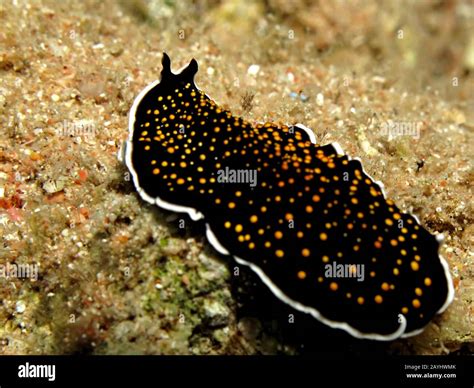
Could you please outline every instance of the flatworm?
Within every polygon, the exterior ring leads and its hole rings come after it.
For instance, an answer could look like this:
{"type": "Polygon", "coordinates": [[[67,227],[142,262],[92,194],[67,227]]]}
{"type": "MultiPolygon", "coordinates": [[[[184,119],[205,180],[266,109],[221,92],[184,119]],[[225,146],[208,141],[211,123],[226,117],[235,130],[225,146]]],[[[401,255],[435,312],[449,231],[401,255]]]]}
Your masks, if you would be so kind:
{"type": "Polygon", "coordinates": [[[195,85],[194,78],[199,66],[194,59],[179,73],[172,73],[170,58],[163,54],[161,79],[147,86],[135,99],[129,116],[129,137],[124,150],[125,163],[132,175],[135,188],[144,200],[165,209],[188,214],[192,220],[205,219],[207,239],[220,253],[233,256],[237,263],[250,267],[279,299],[298,310],[309,314],[330,327],[344,330],[355,337],[379,340],[391,340],[420,333],[435,314],[443,312],[453,299],[454,291],[448,265],[438,253],[442,235],[434,236],[421,226],[416,217],[402,212],[391,199],[386,199],[381,184],[373,180],[363,169],[360,161],[344,154],[339,144],[317,145],[314,133],[303,125],[252,124],[219,106],[195,85]]]}

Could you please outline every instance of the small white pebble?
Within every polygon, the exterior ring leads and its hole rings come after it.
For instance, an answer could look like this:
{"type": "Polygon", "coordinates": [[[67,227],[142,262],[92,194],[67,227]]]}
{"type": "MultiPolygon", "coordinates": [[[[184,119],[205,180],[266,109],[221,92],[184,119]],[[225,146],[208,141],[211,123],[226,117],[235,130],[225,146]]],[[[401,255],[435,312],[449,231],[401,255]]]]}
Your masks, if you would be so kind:
{"type": "Polygon", "coordinates": [[[2,185],[2,187],[0,187],[0,198],[4,198],[5,189],[2,185]]]}
{"type": "Polygon", "coordinates": [[[43,184],[42,187],[46,192],[50,194],[59,191],[57,188],[57,185],[55,181],[50,179],[43,184]]]}
{"type": "Polygon", "coordinates": [[[351,113],[355,114],[356,113],[356,109],[353,107],[351,107],[350,110],[351,113]]]}
{"type": "Polygon", "coordinates": [[[316,104],[319,106],[323,106],[324,102],[324,95],[322,93],[318,93],[316,97],[316,104]]]}
{"type": "Polygon", "coordinates": [[[288,81],[292,83],[294,82],[295,78],[294,74],[292,72],[288,72],[287,75],[288,81]]]}
{"type": "Polygon", "coordinates": [[[434,210],[437,210],[435,211],[439,213],[442,212],[442,208],[440,207],[438,207],[434,210]]]}
{"type": "Polygon", "coordinates": [[[22,301],[17,301],[16,306],[16,312],[20,314],[21,314],[26,310],[26,306],[24,302],[22,301]]]}
{"type": "Polygon", "coordinates": [[[3,226],[7,225],[9,221],[9,217],[5,214],[1,214],[3,215],[0,215],[0,225],[4,225],[3,226]]]}
{"type": "Polygon", "coordinates": [[[260,66],[256,64],[253,64],[248,68],[247,73],[248,75],[255,76],[259,73],[260,69],[260,66]]]}
{"type": "Polygon", "coordinates": [[[374,76],[372,79],[373,82],[383,84],[386,82],[386,78],[385,78],[381,76],[374,76]]]}
{"type": "Polygon", "coordinates": [[[160,283],[156,283],[155,286],[156,290],[157,288],[158,290],[163,288],[162,284],[160,283]]]}
{"type": "Polygon", "coordinates": [[[215,73],[215,69],[212,67],[208,67],[207,69],[207,73],[210,77],[211,76],[215,73]]]}
{"type": "Polygon", "coordinates": [[[57,102],[61,99],[60,98],[57,94],[54,94],[51,96],[51,100],[54,102],[57,102]]]}

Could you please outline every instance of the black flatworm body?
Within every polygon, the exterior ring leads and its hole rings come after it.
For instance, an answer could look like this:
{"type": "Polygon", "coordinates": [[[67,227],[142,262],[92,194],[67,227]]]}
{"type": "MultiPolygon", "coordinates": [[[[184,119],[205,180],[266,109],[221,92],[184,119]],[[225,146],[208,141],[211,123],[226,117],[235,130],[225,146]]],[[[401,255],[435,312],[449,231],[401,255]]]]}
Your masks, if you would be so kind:
{"type": "Polygon", "coordinates": [[[237,262],[251,267],[276,296],[296,309],[308,313],[329,326],[345,330],[353,336],[378,340],[390,340],[419,333],[435,314],[444,311],[453,298],[454,291],[447,263],[438,253],[441,238],[432,235],[422,227],[414,216],[401,212],[391,200],[385,198],[381,184],[373,181],[364,171],[360,162],[345,155],[338,144],[317,145],[312,131],[302,125],[283,126],[270,123],[254,125],[220,107],[195,85],[194,77],[199,67],[194,59],[178,74],[172,73],[169,57],[164,53],[161,79],[146,87],[136,99],[130,112],[129,135],[125,150],[125,162],[133,177],[134,185],[143,199],[166,209],[186,213],[194,220],[205,219],[208,240],[219,252],[233,256],[237,262]]]}

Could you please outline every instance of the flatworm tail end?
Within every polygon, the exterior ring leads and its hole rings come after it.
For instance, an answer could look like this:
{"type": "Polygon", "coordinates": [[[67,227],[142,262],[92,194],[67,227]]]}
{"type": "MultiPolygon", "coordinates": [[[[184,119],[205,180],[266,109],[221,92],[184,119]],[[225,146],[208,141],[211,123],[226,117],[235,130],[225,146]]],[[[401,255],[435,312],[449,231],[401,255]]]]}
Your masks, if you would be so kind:
{"type": "MultiPolygon", "coordinates": [[[[407,321],[404,315],[399,314],[397,318],[398,322],[398,328],[391,333],[384,334],[363,332],[345,322],[340,322],[331,320],[322,315],[318,310],[307,306],[292,299],[283,293],[259,267],[238,257],[234,256],[234,258],[238,264],[244,265],[249,267],[259,276],[262,281],[272,292],[279,299],[290,306],[299,311],[310,315],[324,324],[334,329],[338,329],[343,330],[356,338],[368,340],[387,341],[391,341],[403,336],[407,326],[407,321]]],[[[210,241],[216,241],[216,237],[213,235],[210,241]]],[[[217,244],[221,247],[220,243],[217,244]]]]}
{"type": "MultiPolygon", "coordinates": [[[[445,258],[438,252],[439,261],[443,269],[447,285],[446,284],[447,289],[446,298],[443,304],[438,310],[435,314],[440,314],[444,313],[449,306],[453,301],[455,296],[455,292],[454,285],[451,273],[449,267],[449,265],[445,258]]],[[[400,338],[406,338],[414,336],[419,334],[423,332],[427,325],[425,325],[418,329],[406,332],[400,338]]],[[[441,234],[435,236],[440,248],[445,236],[441,234]]]]}

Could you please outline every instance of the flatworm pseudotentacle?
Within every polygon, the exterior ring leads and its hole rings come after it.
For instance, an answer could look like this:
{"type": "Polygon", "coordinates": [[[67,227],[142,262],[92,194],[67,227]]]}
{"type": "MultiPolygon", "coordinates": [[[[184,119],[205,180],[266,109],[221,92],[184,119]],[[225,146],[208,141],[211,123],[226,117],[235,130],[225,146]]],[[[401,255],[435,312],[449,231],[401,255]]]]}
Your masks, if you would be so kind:
{"type": "Polygon", "coordinates": [[[443,312],[453,298],[454,291],[447,263],[439,254],[439,241],[418,223],[414,216],[404,213],[390,200],[385,199],[382,188],[365,173],[360,162],[345,155],[337,144],[316,145],[314,134],[303,125],[281,126],[271,123],[253,125],[220,107],[195,85],[194,77],[199,67],[194,59],[178,74],[172,73],[169,57],[164,53],[161,78],[144,89],[136,99],[130,112],[129,135],[125,152],[125,162],[133,177],[134,184],[143,199],[169,210],[188,213],[194,220],[205,218],[209,242],[221,253],[232,255],[237,262],[251,267],[276,296],[296,309],[308,313],[329,326],[342,329],[356,337],[380,340],[390,340],[419,333],[435,314],[443,312]],[[255,172],[257,178],[252,186],[247,182],[222,182],[218,176],[223,170],[255,172]]]}

